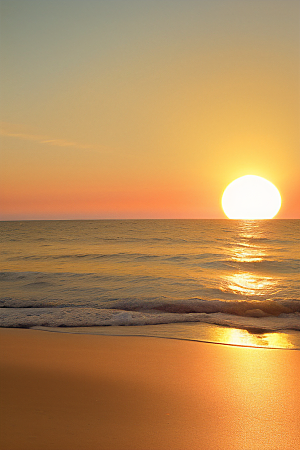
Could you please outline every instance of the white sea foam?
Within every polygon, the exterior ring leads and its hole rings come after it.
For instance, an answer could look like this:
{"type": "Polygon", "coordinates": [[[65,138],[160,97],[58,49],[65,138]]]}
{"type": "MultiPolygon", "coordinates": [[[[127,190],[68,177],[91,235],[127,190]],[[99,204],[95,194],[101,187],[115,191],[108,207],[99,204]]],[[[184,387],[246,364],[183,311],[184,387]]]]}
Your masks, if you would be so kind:
{"type": "Polygon", "coordinates": [[[274,331],[281,330],[300,330],[300,313],[288,314],[280,314],[279,316],[259,317],[243,317],[219,312],[215,313],[189,313],[185,314],[175,313],[145,312],[127,311],[112,309],[82,308],[70,308],[22,308],[2,309],[0,319],[0,326],[5,327],[23,327],[27,328],[36,326],[59,327],[81,327],[104,326],[150,325],[161,324],[189,322],[202,322],[232,327],[250,330],[274,331]]]}

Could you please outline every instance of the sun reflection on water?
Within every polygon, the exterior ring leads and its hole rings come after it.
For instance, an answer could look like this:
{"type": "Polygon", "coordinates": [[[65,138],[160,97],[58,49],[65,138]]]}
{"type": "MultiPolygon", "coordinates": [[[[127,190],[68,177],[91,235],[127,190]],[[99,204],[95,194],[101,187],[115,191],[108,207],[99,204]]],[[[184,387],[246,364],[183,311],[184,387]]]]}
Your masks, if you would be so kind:
{"type": "Polygon", "coordinates": [[[256,274],[255,263],[263,262],[267,258],[268,252],[266,245],[267,237],[261,226],[259,221],[239,221],[239,226],[235,244],[229,250],[229,260],[233,262],[236,268],[241,262],[241,266],[237,272],[233,274],[223,276],[223,282],[222,291],[236,294],[240,294],[243,298],[249,296],[257,296],[262,297],[275,292],[279,281],[274,276],[258,275],[256,274]],[[243,271],[245,262],[248,270],[253,267],[253,271],[243,271]],[[252,262],[254,265],[250,266],[252,262]]]}
{"type": "Polygon", "coordinates": [[[236,273],[232,275],[227,275],[223,277],[224,282],[223,291],[230,291],[236,294],[240,294],[244,296],[264,296],[270,292],[274,291],[275,286],[279,283],[272,277],[266,277],[258,276],[252,273],[248,272],[242,273],[236,273]]]}
{"type": "Polygon", "coordinates": [[[235,247],[231,250],[232,255],[231,258],[233,261],[242,262],[257,262],[262,261],[264,257],[266,252],[262,249],[257,246],[251,246],[248,244],[240,244],[239,246],[235,247]]]}
{"type": "Polygon", "coordinates": [[[242,221],[239,223],[239,227],[237,235],[236,245],[230,249],[231,257],[232,261],[243,262],[255,262],[262,261],[266,254],[266,250],[263,244],[265,237],[257,221],[242,221]]]}

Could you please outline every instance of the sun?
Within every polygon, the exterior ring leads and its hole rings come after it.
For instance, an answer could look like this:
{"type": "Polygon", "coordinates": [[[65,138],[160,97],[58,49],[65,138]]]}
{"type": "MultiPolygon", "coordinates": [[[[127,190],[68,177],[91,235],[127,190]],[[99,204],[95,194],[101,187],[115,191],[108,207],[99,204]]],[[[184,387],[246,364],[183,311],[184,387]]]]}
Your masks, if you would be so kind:
{"type": "Polygon", "coordinates": [[[246,175],[235,180],[228,185],[223,194],[222,201],[222,206],[226,216],[230,219],[242,219],[246,220],[267,219],[272,219],[278,212],[281,206],[281,197],[277,188],[269,181],[261,177],[253,175],[246,175]]]}

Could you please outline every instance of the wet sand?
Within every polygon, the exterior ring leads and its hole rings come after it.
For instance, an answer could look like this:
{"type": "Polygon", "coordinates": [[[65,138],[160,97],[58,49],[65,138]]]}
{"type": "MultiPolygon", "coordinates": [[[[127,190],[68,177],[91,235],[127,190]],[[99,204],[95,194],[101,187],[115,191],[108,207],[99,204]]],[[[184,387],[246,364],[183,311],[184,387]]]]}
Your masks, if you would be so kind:
{"type": "Polygon", "coordinates": [[[294,450],[300,447],[300,351],[248,348],[156,338],[78,335],[19,329],[0,329],[0,386],[1,390],[0,447],[6,450],[194,450],[204,449],[247,450],[294,450]]]}

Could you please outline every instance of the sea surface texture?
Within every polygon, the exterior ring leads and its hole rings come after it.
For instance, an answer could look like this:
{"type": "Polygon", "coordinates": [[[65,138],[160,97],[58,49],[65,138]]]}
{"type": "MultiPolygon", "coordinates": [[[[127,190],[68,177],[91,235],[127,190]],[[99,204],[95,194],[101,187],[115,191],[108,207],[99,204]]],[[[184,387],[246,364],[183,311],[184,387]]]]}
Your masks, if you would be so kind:
{"type": "MultiPolygon", "coordinates": [[[[32,221],[0,223],[1,239],[0,279],[1,287],[0,307],[0,327],[74,327],[93,331],[94,327],[115,326],[138,326],[141,334],[151,335],[154,325],[170,325],[160,330],[169,330],[169,336],[215,341],[202,335],[203,324],[226,327],[226,330],[242,330],[263,339],[269,333],[286,341],[283,347],[297,347],[300,342],[299,249],[299,220],[274,220],[252,221],[220,220],[98,220],[92,221],[32,221]],[[292,332],[295,345],[289,345],[288,335],[292,332]]],[[[126,328],[122,327],[122,334],[126,334],[126,328]]]]}

